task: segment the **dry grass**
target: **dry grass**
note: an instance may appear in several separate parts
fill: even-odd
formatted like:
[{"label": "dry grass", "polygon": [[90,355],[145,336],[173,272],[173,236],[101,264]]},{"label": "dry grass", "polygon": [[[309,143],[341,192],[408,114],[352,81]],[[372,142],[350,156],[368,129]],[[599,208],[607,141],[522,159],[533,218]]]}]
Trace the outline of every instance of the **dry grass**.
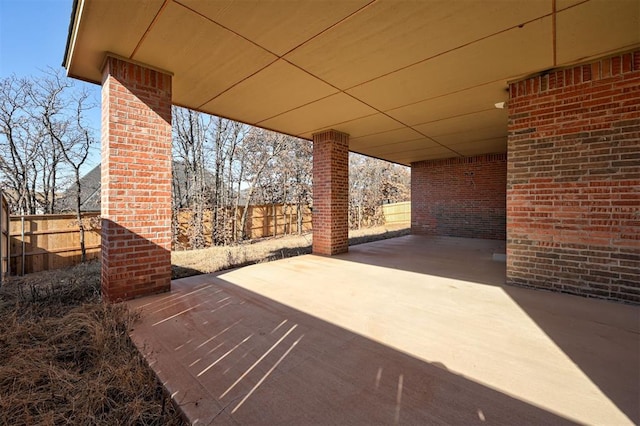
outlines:
[{"label": "dry grass", "polygon": [[[299,235],[292,235],[254,240],[231,246],[221,246],[198,250],[172,252],[173,278],[179,278],[204,273],[208,273],[251,264],[311,253],[312,234]],[[349,245],[353,245],[405,235],[409,233],[408,225],[388,225],[349,231]]]},{"label": "dry grass", "polygon": [[64,270],[33,274],[20,278],[14,278],[0,289],[0,424],[25,425],[91,424],[114,425],[137,425],[184,424],[157,382],[153,373],[131,342],[127,333],[135,317],[123,305],[101,303],[99,292],[99,263],[93,262]]},{"label": "dry grass", "polygon": [[[103,303],[100,296],[100,264],[96,261],[62,270],[45,272],[12,279],[0,289],[0,424],[23,425],[95,424],[100,425],[183,425],[183,421],[140,354],[129,339],[128,331],[136,318],[125,306]],[[311,252],[311,235],[263,239],[234,246],[173,253],[174,277],[204,273]],[[350,233],[350,245],[408,234],[406,226],[371,228]]]}]

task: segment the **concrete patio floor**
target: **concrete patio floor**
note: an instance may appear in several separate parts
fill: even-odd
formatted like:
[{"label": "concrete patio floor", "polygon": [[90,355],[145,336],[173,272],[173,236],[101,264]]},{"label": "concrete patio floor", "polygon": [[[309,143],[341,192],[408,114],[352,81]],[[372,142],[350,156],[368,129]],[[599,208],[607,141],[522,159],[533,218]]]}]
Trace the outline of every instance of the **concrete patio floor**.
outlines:
[{"label": "concrete patio floor", "polygon": [[504,286],[505,263],[491,259],[494,253],[504,253],[503,242],[454,238],[432,238],[413,235],[350,247],[350,253],[334,257],[304,256],[245,267],[231,271],[176,280],[171,292],[128,302],[131,307],[141,309],[141,318],[130,335],[192,424],[338,425],[411,424],[562,424],[578,423],[616,425],[640,423],[640,307],[610,302]]}]

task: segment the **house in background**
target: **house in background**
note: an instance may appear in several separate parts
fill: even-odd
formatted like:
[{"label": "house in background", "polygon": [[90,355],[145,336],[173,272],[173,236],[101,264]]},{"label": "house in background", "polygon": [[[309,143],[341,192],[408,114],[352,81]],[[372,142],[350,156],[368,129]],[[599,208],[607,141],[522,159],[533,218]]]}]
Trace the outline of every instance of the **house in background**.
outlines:
[{"label": "house in background", "polygon": [[[101,199],[101,166],[97,165],[80,179],[81,195],[81,212],[101,212],[101,207],[100,203]],[[61,213],[72,212],[76,212],[76,185],[72,183],[58,199],[56,210]]]},{"label": "house in background", "polygon": [[[101,212],[101,165],[99,164],[81,178],[81,212]],[[184,163],[177,161],[173,161],[172,166],[172,176],[176,200],[186,201],[187,183]],[[63,213],[68,212],[75,212],[76,194],[76,188],[74,183],[58,198],[56,211]],[[213,180],[213,175],[207,171],[206,179]]]}]

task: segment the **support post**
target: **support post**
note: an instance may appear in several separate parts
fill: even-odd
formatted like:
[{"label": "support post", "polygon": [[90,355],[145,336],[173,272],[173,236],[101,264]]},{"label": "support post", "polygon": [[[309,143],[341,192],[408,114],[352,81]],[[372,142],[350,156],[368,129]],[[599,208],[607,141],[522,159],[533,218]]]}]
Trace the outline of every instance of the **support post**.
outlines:
[{"label": "support post", "polygon": [[332,255],[348,252],[348,149],[349,135],[333,130],[329,130],[313,135],[313,210],[312,214],[313,226],[313,254]]},{"label": "support post", "polygon": [[105,298],[112,301],[117,301],[170,290],[171,277],[171,98],[172,78],[169,74],[113,57],[107,57],[103,71],[102,94],[102,153],[101,186],[102,242],[102,291]]}]

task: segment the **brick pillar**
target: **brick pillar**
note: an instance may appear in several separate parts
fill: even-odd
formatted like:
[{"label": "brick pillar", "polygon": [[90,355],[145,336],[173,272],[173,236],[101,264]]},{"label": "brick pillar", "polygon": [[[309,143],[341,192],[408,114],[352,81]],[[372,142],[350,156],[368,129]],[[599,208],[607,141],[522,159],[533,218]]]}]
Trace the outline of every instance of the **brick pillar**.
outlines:
[{"label": "brick pillar", "polygon": [[108,57],[103,71],[102,94],[102,155],[101,174],[102,254],[102,290],[104,297],[113,302],[170,290],[171,277],[171,88],[172,79],[170,75],[113,57]]},{"label": "brick pillar", "polygon": [[558,70],[510,84],[507,192],[507,283],[602,298],[640,303],[640,49],[565,69]]},{"label": "brick pillar", "polygon": [[312,214],[313,228],[313,254],[332,255],[348,252],[348,135],[334,130],[329,130],[313,135],[313,210]]}]

